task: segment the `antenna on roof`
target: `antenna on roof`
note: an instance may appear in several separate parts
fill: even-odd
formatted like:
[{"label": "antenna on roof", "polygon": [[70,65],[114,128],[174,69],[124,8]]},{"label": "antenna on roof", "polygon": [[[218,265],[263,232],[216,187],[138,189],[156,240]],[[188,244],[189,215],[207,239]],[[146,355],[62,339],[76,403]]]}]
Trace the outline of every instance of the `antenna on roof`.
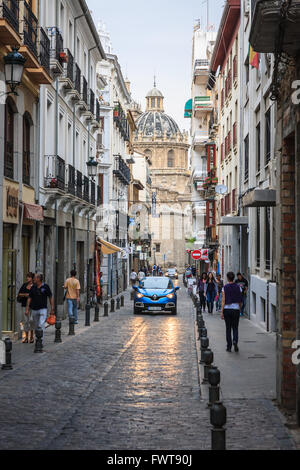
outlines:
[{"label": "antenna on roof", "polygon": [[154,75],[154,88],[156,88],[156,75]]}]

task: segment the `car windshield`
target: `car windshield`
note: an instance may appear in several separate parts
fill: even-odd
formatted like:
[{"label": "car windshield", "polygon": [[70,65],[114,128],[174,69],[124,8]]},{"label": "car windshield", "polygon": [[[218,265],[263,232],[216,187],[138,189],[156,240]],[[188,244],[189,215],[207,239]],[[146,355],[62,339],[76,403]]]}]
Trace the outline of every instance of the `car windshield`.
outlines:
[{"label": "car windshield", "polygon": [[168,272],[171,273],[176,273],[176,270],[174,269],[168,269]]},{"label": "car windshield", "polygon": [[154,277],[152,278],[147,278],[142,281],[141,282],[139,286],[140,288],[149,289],[172,289],[173,285],[171,281],[165,278]]}]

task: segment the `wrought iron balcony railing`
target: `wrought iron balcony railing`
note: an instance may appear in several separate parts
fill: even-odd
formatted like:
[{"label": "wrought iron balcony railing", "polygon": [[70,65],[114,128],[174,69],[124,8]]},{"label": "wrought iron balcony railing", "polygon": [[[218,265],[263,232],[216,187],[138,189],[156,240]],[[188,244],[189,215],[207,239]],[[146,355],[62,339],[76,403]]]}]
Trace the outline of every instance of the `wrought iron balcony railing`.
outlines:
[{"label": "wrought iron balcony railing", "polygon": [[83,198],[86,202],[90,202],[89,191],[89,178],[85,176],[84,175],[83,182]]},{"label": "wrought iron balcony railing", "polygon": [[19,2],[16,0],[2,0],[0,7],[0,17],[6,19],[17,33],[19,33]]},{"label": "wrought iron balcony railing", "polygon": [[39,57],[41,65],[45,68],[48,73],[50,73],[50,40],[43,28],[40,28],[40,57]]},{"label": "wrought iron balcony railing", "polygon": [[63,38],[58,28],[56,27],[50,27],[48,28],[47,28],[49,39],[50,37],[50,56],[51,58],[56,60],[62,65],[64,64],[63,59],[61,55],[63,52],[64,47],[63,46]]},{"label": "wrought iron balcony railing", "polygon": [[113,173],[124,183],[122,184],[129,185],[130,183],[130,170],[126,163],[124,161],[121,156],[117,156],[116,155],[114,168]]},{"label": "wrought iron balcony railing", "polygon": [[66,51],[68,59],[66,70],[66,76],[73,84],[74,80],[74,59],[72,54],[69,49],[66,49]]},{"label": "wrought iron balcony railing", "polygon": [[37,43],[38,25],[38,21],[32,10],[30,5],[26,1],[23,3],[24,7],[24,23],[23,30],[24,44],[30,49],[33,54],[37,57],[38,54],[37,49]]},{"label": "wrought iron balcony railing", "polygon": [[90,202],[92,205],[96,205],[96,186],[95,182],[91,181],[90,186],[91,184],[91,189]]},{"label": "wrought iron balcony railing", "polygon": [[76,193],[76,174],[75,169],[72,165],[68,165],[67,170],[67,178],[68,182],[67,187],[67,192],[73,195],[77,194]]},{"label": "wrought iron balcony railing", "polygon": [[100,104],[97,98],[96,103],[96,119],[99,124],[100,122]]},{"label": "wrought iron balcony railing", "polygon": [[80,94],[81,90],[80,88],[81,84],[81,71],[78,65],[79,64],[75,64],[75,81],[74,86],[77,92]]},{"label": "wrought iron balcony railing", "polygon": [[81,199],[82,199],[83,189],[83,177],[82,173],[78,170],[76,172],[76,196]]},{"label": "wrought iron balcony railing", "polygon": [[65,167],[65,161],[60,157],[56,155],[45,155],[46,162],[45,187],[48,188],[56,188],[60,190],[65,191],[65,178],[66,174]]},{"label": "wrought iron balcony railing", "polygon": [[90,94],[89,103],[89,111],[93,114],[95,114],[95,95],[93,91],[93,90],[90,89],[89,96]]},{"label": "wrought iron balcony railing", "polygon": [[86,78],[83,75],[82,80],[82,99],[87,105],[88,103],[88,86]]}]

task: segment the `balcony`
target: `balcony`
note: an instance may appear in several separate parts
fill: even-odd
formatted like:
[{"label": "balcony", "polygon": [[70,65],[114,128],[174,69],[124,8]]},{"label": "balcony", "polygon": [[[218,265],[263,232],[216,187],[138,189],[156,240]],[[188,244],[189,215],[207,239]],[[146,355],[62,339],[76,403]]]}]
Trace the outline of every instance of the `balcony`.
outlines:
[{"label": "balcony", "polygon": [[195,114],[203,113],[203,111],[212,111],[213,109],[213,103],[210,96],[200,96],[194,98],[194,106]]},{"label": "balcony", "polygon": [[95,95],[92,89],[90,89],[89,96],[89,110],[94,116],[95,112]]},{"label": "balcony", "polygon": [[199,147],[204,147],[209,138],[208,131],[206,130],[204,131],[197,131],[194,133],[193,140],[193,148],[195,149]]},{"label": "balcony", "polygon": [[113,171],[114,175],[118,177],[121,181],[123,184],[128,186],[130,183],[130,170],[126,163],[124,161],[121,156],[116,156],[115,159],[114,169]]},{"label": "balcony", "polygon": [[0,3],[0,40],[2,45],[21,46],[21,38],[19,34],[19,2],[16,0],[2,0]]},{"label": "balcony", "polygon": [[86,78],[83,75],[82,82],[82,99],[87,106],[88,104],[88,86]]},{"label": "balcony", "polygon": [[81,199],[82,199],[83,191],[83,176],[81,172],[77,170],[76,173],[76,196]]},{"label": "balcony", "polygon": [[[254,51],[262,53],[274,53],[277,47],[278,39],[280,36],[280,30],[284,31],[282,43],[282,51],[292,55],[296,55],[300,48],[299,42],[300,40],[300,0],[291,0],[290,5],[278,1],[262,0],[252,0],[252,23],[249,42],[252,46]],[[283,17],[282,12],[287,12]]]},{"label": "balcony", "polygon": [[67,182],[68,180],[67,188],[67,192],[75,196],[76,192],[76,180],[75,173],[76,175],[75,169],[72,165],[68,165],[67,168]]},{"label": "balcony", "polygon": [[213,245],[217,244],[216,226],[211,226],[207,228],[206,229],[206,241],[207,245]]},{"label": "balcony", "polygon": [[115,107],[114,110],[113,117],[114,115],[114,122],[119,130],[122,136],[125,141],[129,141],[130,140],[129,133],[129,125],[127,120],[126,115],[121,106],[119,102]]},{"label": "balcony", "polygon": [[66,61],[65,55],[63,49],[63,39],[61,34],[58,28],[54,27],[49,27],[51,28],[47,28],[48,32],[48,35],[50,39],[50,67],[53,73],[60,76],[63,72],[63,66]]},{"label": "balcony", "polygon": [[96,186],[95,182],[91,181],[90,186],[91,184],[91,191],[90,202],[92,205],[96,205]]},{"label": "balcony", "polygon": [[65,178],[66,174],[65,167],[65,161],[61,157],[54,155],[46,155],[45,158],[46,159],[45,166],[46,171],[45,180],[45,187],[62,191],[65,191]]},{"label": "balcony", "polygon": [[205,84],[207,81],[208,76],[209,72],[209,61],[207,60],[197,60],[195,61],[194,70],[194,82],[197,84]]},{"label": "balcony", "polygon": [[83,200],[84,200],[89,203],[90,202],[89,191],[89,178],[86,176],[84,176],[83,179]]},{"label": "balcony", "polygon": [[79,94],[80,96],[81,90],[81,71],[78,65],[79,64],[75,64],[75,80],[74,85],[75,89]]},{"label": "balcony", "polygon": [[38,21],[32,10],[30,5],[25,1],[23,2],[24,8],[24,15],[23,19],[24,23],[23,28],[23,33],[24,43],[36,58],[38,54],[37,49],[37,37],[38,25]]}]

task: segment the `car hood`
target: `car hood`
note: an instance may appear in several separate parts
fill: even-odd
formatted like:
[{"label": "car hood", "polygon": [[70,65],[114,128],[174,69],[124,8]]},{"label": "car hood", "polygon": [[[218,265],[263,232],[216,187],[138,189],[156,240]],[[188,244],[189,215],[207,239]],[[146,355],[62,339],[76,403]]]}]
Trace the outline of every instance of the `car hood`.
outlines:
[{"label": "car hood", "polygon": [[174,289],[149,289],[139,288],[138,291],[144,295],[150,296],[157,295],[160,297],[165,296],[169,294],[174,292]]}]

